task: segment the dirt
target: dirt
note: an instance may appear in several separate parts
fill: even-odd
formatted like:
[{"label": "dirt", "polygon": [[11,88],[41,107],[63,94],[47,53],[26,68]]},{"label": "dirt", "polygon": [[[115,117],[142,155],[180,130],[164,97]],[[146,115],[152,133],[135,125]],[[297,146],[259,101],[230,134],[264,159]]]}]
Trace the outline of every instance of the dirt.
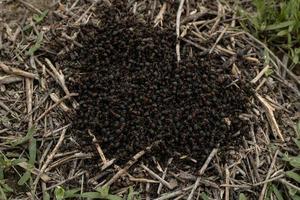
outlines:
[{"label": "dirt", "polygon": [[249,122],[242,120],[239,116],[250,109],[249,97],[253,94],[250,85],[242,77],[238,78],[232,74],[231,69],[218,55],[204,55],[184,44],[181,45],[181,60],[178,64],[175,50],[176,36],[173,29],[153,28],[133,17],[124,18],[114,17],[114,12],[109,13],[102,22],[101,26],[91,25],[82,26],[80,32],[78,40],[84,47],[77,48],[60,58],[60,64],[64,69],[66,74],[71,74],[68,83],[71,91],[80,94],[76,99],[80,105],[72,119],[72,132],[79,137],[85,150],[94,149],[94,145],[88,131],[95,134],[105,154],[110,158],[116,158],[119,164],[125,163],[136,153],[157,141],[159,142],[151,153],[159,160],[165,162],[168,158],[186,156],[197,161],[196,166],[201,165],[213,148],[220,147],[222,156],[226,155],[227,150],[233,147],[237,148],[240,146],[242,137],[247,137],[249,130]]}]

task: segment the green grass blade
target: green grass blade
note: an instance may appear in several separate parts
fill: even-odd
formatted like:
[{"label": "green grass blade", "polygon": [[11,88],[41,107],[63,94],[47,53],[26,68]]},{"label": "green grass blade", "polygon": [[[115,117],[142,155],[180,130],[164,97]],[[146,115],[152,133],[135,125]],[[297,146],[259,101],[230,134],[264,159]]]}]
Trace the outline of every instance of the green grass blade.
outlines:
[{"label": "green grass blade", "polygon": [[240,193],[239,196],[239,200],[247,200],[247,198],[244,193]]},{"label": "green grass blade", "polygon": [[294,180],[299,183],[300,183],[300,175],[292,171],[287,171],[286,174],[288,177]]},{"label": "green grass blade", "polygon": [[7,200],[7,197],[5,193],[2,188],[1,186],[0,188],[0,199],[3,200]]},{"label": "green grass blade", "polygon": [[48,192],[45,192],[43,195],[43,200],[50,200],[50,196]]},{"label": "green grass blade", "polygon": [[16,140],[11,143],[12,146],[17,146],[21,144],[25,143],[31,139],[36,131],[35,127],[31,127],[28,131],[25,137],[20,138]]},{"label": "green grass blade", "polygon": [[277,23],[279,24],[274,24],[266,26],[265,30],[269,31],[274,30],[280,29],[291,26],[295,24],[295,21],[284,21],[286,22]]},{"label": "green grass blade", "polygon": [[37,143],[36,138],[35,140],[34,138],[30,140],[29,151],[29,164],[34,165],[35,161],[36,163],[37,146],[36,141]]},{"label": "green grass blade", "polygon": [[33,20],[36,21],[34,22],[38,24],[42,22],[47,15],[48,14],[48,10],[43,11],[40,15],[34,14],[33,16]]},{"label": "green grass blade", "polygon": [[55,188],[54,193],[56,200],[63,200],[64,198],[65,190],[61,187],[59,186]]},{"label": "green grass blade", "polygon": [[203,200],[209,200],[209,196],[204,192],[203,191],[200,195]]},{"label": "green grass blade", "polygon": [[272,190],[275,195],[277,199],[278,200],[284,200],[284,199],[281,193],[277,188],[276,186],[272,184],[271,186]]},{"label": "green grass blade", "polygon": [[300,168],[300,157],[291,157],[291,159],[289,163],[290,163],[290,165],[296,168]]},{"label": "green grass blade", "polygon": [[28,171],[26,171],[23,175],[18,182],[18,185],[22,186],[23,185],[31,178],[31,173]]},{"label": "green grass blade", "polygon": [[64,196],[65,200],[67,198],[73,198],[78,197],[81,195],[77,193],[80,192],[81,189],[80,188],[76,188],[74,189],[66,190]]},{"label": "green grass blade", "polygon": [[99,192],[84,192],[86,193],[82,193],[81,197],[91,199],[99,199],[103,198],[100,194]]}]

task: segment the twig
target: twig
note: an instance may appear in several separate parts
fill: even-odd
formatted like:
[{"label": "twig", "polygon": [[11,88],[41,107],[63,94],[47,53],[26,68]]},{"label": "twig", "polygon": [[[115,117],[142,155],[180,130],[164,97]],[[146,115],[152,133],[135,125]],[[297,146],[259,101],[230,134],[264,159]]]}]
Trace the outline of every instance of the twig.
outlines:
[{"label": "twig", "polygon": [[216,148],[212,150],[205,162],[201,168],[198,173],[200,175],[197,178],[195,183],[192,189],[190,194],[189,195],[187,200],[192,200],[193,196],[194,196],[194,192],[195,192],[200,183],[201,178],[200,178],[204,173],[212,159],[215,155],[217,153],[218,149],[217,150]]},{"label": "twig", "polygon": [[54,157],[61,145],[64,140],[66,131],[68,129],[64,129],[62,132],[60,137],[56,145],[53,150],[47,158],[47,159],[43,165],[40,170],[40,172],[37,176],[33,184],[33,189],[32,193],[34,194],[36,190],[37,186],[38,183],[41,176],[45,171],[50,163],[53,159]]},{"label": "twig", "polygon": [[94,134],[91,133],[90,129],[88,129],[88,134],[92,137],[92,141],[95,145],[99,155],[103,163],[103,165],[106,165],[107,164],[107,160],[102,150],[102,149],[99,144]]},{"label": "twig", "polygon": [[18,0],[19,2],[23,4],[28,8],[34,11],[38,14],[41,15],[42,13],[40,10],[28,2],[23,0]]},{"label": "twig", "polygon": [[[59,106],[60,106],[61,109],[65,112],[69,112],[70,110],[70,109],[64,102],[60,102]],[[59,101],[60,99],[61,98],[57,95],[58,94],[52,93],[51,92],[50,97],[55,103]]]},{"label": "twig", "polygon": [[60,182],[49,187],[45,189],[46,191],[49,190],[54,189],[54,188],[63,184],[76,178],[88,172],[85,171],[83,171],[79,173],[78,174],[71,177]]},{"label": "twig", "polygon": [[198,177],[196,180],[196,181],[187,199],[188,200],[192,200],[194,196],[194,193],[198,187],[200,183],[200,179],[202,178]]},{"label": "twig", "polygon": [[286,174],[283,174],[279,175],[275,177],[269,179],[258,183],[253,184],[253,186],[257,186],[267,183],[272,182],[279,179],[283,178],[285,175]]},{"label": "twig", "polygon": [[33,86],[32,79],[26,78],[25,77],[26,93],[26,97],[27,109],[28,119],[29,117],[28,122],[28,128],[29,130],[32,126],[33,121],[32,116],[32,102]]},{"label": "twig", "polygon": [[164,194],[160,197],[153,200],[165,200],[170,199],[174,197],[178,196],[191,189],[192,189],[193,186],[189,186],[180,190],[179,190],[169,193]]},{"label": "twig", "polygon": [[89,153],[85,153],[79,152],[67,157],[65,157],[54,162],[53,163],[53,164],[46,168],[45,172],[48,172],[54,168],[64,163],[77,159],[87,159],[91,158],[93,154]]},{"label": "twig", "polygon": [[78,19],[75,23],[75,24],[79,24],[79,23],[87,14],[96,4],[96,2],[93,2],[91,6],[87,9],[86,10]]},{"label": "twig", "polygon": [[[67,96],[68,95],[70,94],[70,93],[67,87],[66,86],[64,76],[61,71],[59,73],[57,70],[54,65],[53,65],[49,59],[45,58],[45,60],[46,62],[53,72],[54,77],[53,77],[58,83],[62,88]],[[50,75],[52,75],[51,73]]]},{"label": "twig", "polygon": [[107,183],[106,182],[104,186],[110,186],[112,184],[118,179],[126,173],[128,169],[140,159],[146,152],[146,151],[150,151],[152,147],[153,146],[150,146],[145,149],[147,150],[143,150],[134,155],[132,159],[127,162],[124,168],[120,169]]},{"label": "twig", "polygon": [[71,97],[79,95],[76,93],[70,93],[70,94],[65,96],[58,101],[46,110],[43,114],[39,116],[37,120],[35,120],[35,124],[36,123],[48,114],[48,113],[62,102],[65,100],[70,98]]},{"label": "twig", "polygon": [[129,180],[133,182],[149,183],[161,183],[158,181],[149,179],[141,178],[129,177]]},{"label": "twig", "polygon": [[3,85],[13,83],[22,81],[23,79],[22,77],[13,75],[8,75],[6,76],[0,77],[0,85]]},{"label": "twig", "polygon": [[297,186],[291,183],[284,179],[280,179],[280,183],[281,181],[282,183],[287,185],[296,190],[299,192],[300,192],[300,188]]},{"label": "twig", "polygon": [[141,167],[149,173],[150,175],[151,176],[159,181],[164,185],[170,189],[171,190],[174,188],[171,184],[163,179],[158,175],[150,169],[144,165],[142,163]]},{"label": "twig", "polygon": [[8,74],[20,76],[33,79],[37,79],[37,76],[35,74],[28,72],[15,68],[8,66],[3,63],[0,62],[0,67],[4,72]]},{"label": "twig", "polygon": [[256,94],[257,97],[263,105],[266,111],[267,117],[269,122],[272,129],[272,133],[273,133],[275,137],[279,137],[282,142],[284,142],[284,140],[283,135],[282,135],[276,120],[274,114],[274,108],[262,97],[257,93]]},{"label": "twig", "polygon": [[[164,171],[163,172],[162,179],[165,179],[167,173],[168,167],[171,163],[173,159],[172,157],[171,159],[169,159],[166,167]],[[163,186],[161,182],[160,182],[157,190],[157,194],[160,194],[162,187]]]},{"label": "twig", "polygon": [[[183,7],[185,0],[180,0],[179,9],[178,7],[176,18],[176,33],[178,39],[180,36],[180,20],[183,9]],[[177,40],[176,47],[177,61],[179,62],[181,60],[180,55],[180,42],[181,41]]]},{"label": "twig", "polygon": [[207,168],[208,166],[208,165],[212,159],[218,151],[218,149],[216,148],[212,150],[212,151],[205,162],[201,168],[198,173],[199,176],[202,176]]},{"label": "twig", "polygon": [[154,27],[155,27],[160,23],[162,24],[163,19],[165,11],[166,11],[167,3],[166,1],[165,1],[160,9],[159,13],[158,14],[155,18],[154,23]]},{"label": "twig", "polygon": [[222,38],[227,30],[228,29],[228,25],[226,25],[224,29],[222,31],[218,37],[216,41],[210,50],[209,53],[210,54],[213,52],[216,46]]},{"label": "twig", "polygon": [[[227,165],[225,165],[225,176],[226,174],[225,183],[228,184],[229,184],[229,170]],[[229,200],[230,194],[230,188],[229,187],[225,187],[225,200]]]},{"label": "twig", "polygon": [[[276,159],[279,152],[279,150],[277,150],[274,155],[273,158],[272,162],[269,168],[269,170],[265,179],[266,180],[268,180],[272,172],[272,170],[276,162]],[[267,184],[269,183],[264,183],[263,188],[259,197],[259,200],[263,200],[264,199],[266,188],[267,190]]]},{"label": "twig", "polygon": [[257,75],[254,79],[251,80],[251,83],[255,84],[265,73],[270,67],[268,66],[270,65],[266,65]]}]

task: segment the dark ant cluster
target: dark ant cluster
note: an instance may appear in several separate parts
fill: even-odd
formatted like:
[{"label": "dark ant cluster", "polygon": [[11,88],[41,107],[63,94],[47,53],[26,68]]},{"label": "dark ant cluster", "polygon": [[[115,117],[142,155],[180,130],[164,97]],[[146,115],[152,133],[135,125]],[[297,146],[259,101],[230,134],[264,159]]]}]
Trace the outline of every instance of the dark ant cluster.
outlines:
[{"label": "dark ant cluster", "polygon": [[[67,55],[60,61],[61,65],[73,73],[72,77],[69,81],[70,91],[80,93],[76,98],[80,106],[73,118],[73,131],[82,138],[89,137],[88,130],[95,134],[105,154],[112,158],[117,158],[121,163],[127,161],[136,153],[157,141],[160,141],[152,155],[155,154],[157,158],[163,160],[175,155],[186,155],[199,161],[203,161],[214,147],[223,148],[240,145],[242,136],[248,134],[248,123],[239,119],[239,115],[246,112],[249,108],[249,88],[244,80],[237,80],[231,73],[231,68],[224,66],[221,57],[216,55],[197,56],[197,51],[193,49],[193,57],[189,57],[186,45],[181,44],[182,60],[177,64],[175,49],[176,37],[173,30],[155,29],[133,18],[125,19],[118,19],[109,16],[100,27],[93,25],[86,25],[80,28],[79,42],[84,46],[76,49]],[[92,145],[90,141],[83,145]]]}]

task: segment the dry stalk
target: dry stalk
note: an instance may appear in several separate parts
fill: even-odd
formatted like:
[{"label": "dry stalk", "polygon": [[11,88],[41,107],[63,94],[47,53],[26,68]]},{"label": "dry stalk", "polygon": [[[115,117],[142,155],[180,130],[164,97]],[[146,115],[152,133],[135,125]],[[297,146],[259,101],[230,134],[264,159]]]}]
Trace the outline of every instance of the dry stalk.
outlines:
[{"label": "dry stalk", "polygon": [[180,195],[181,195],[191,189],[192,189],[193,186],[189,186],[185,188],[184,188],[180,190],[179,190],[169,193],[162,194],[162,196],[158,198],[153,199],[155,200],[164,200],[171,199]]},{"label": "dry stalk", "polygon": [[[225,175],[226,177],[225,182],[228,186],[229,182],[229,176],[230,176],[228,167],[229,166],[225,165]],[[229,200],[230,196],[230,188],[229,187],[225,187],[225,200]]]},{"label": "dry stalk", "polygon": [[257,75],[254,79],[251,80],[251,83],[255,84],[265,73],[270,67],[269,65],[266,65]]},{"label": "dry stalk", "polygon": [[33,88],[33,84],[32,79],[26,78],[25,77],[26,93],[26,100],[27,106],[28,122],[28,129],[30,129],[31,128],[33,124],[32,111],[32,102]]},{"label": "dry stalk", "polygon": [[[171,163],[173,159],[174,158],[172,158],[168,160],[167,166],[163,172],[162,179],[166,179],[165,178],[167,174],[168,167]],[[160,194],[161,190],[163,186],[162,183],[159,183],[158,189],[157,190],[157,194]]]},{"label": "dry stalk", "polygon": [[[277,150],[274,155],[272,161],[271,165],[270,166],[266,177],[265,180],[268,180],[273,170],[273,168],[275,165],[278,153],[279,153],[279,150]],[[264,183],[262,190],[259,197],[259,200],[263,200],[265,195],[265,192],[267,188],[267,183],[268,182]]]},{"label": "dry stalk", "polygon": [[279,137],[279,139],[283,142],[284,142],[284,138],[280,130],[277,122],[274,115],[274,111],[275,109],[262,97],[258,94],[256,92],[256,96],[260,101],[263,105],[265,109],[268,120],[272,129],[272,133],[274,134],[275,138]]},{"label": "dry stalk", "polygon": [[58,166],[63,164],[64,163],[71,161],[75,159],[88,159],[92,157],[92,154],[88,154],[80,152],[78,153],[76,153],[73,155],[65,157],[54,162],[53,163],[53,164],[46,168],[45,172],[49,172],[50,171],[54,168]]},{"label": "dry stalk", "polygon": [[150,169],[144,165],[142,163],[141,167],[149,173],[151,177],[155,178],[156,179],[161,183],[171,190],[174,188],[171,184],[163,179],[158,175]]},{"label": "dry stalk", "polygon": [[70,98],[71,97],[79,95],[76,93],[70,93],[70,94],[65,96],[59,100],[54,104],[48,108],[45,112],[36,119],[35,122],[36,123],[42,119],[44,117],[52,110],[62,102],[65,100]]},{"label": "dry stalk", "polygon": [[85,174],[86,173],[88,172],[85,171],[83,171],[79,173],[78,174],[71,177],[62,181],[47,188],[45,188],[45,192],[46,191],[56,188],[58,186],[65,184],[67,182],[77,178]]},{"label": "dry stalk", "polygon": [[64,75],[63,75],[61,71],[59,73],[58,71],[49,59],[46,58],[45,60],[48,65],[51,69],[53,73],[53,74],[54,75],[50,74],[55,77],[53,77],[58,83],[60,85],[64,91],[66,95],[69,95],[70,93],[65,83]]},{"label": "dry stalk", "polygon": [[189,195],[187,200],[192,200],[194,195],[194,193],[198,187],[200,183],[201,178],[200,178],[204,173],[212,159],[216,154],[218,152],[218,148],[217,150],[216,148],[212,150],[205,162],[201,168],[198,173],[199,175],[196,180],[195,184],[194,184],[190,194]]},{"label": "dry stalk", "polygon": [[[181,15],[183,11],[183,7],[185,0],[180,0],[179,9],[178,7],[176,18],[176,33],[178,39],[180,36],[180,21]],[[176,47],[177,61],[179,62],[181,60],[180,55],[180,42],[181,41],[177,40]]]},{"label": "dry stalk", "polygon": [[[62,101],[59,105],[61,109],[65,112],[69,112],[70,110],[70,108],[63,102]],[[60,97],[56,94],[55,93],[51,93],[50,96],[51,98],[55,103],[59,101]]]},{"label": "dry stalk", "polygon": [[41,179],[41,176],[46,170],[48,166],[53,159],[55,155],[59,149],[61,145],[64,140],[66,131],[68,129],[64,129],[61,134],[59,139],[56,145],[50,154],[47,158],[47,159],[43,165],[42,166],[40,170],[40,172],[37,176],[34,182],[33,183],[33,188],[32,192],[34,195],[36,190],[40,177]]},{"label": "dry stalk", "polygon": [[163,25],[161,24],[163,23],[163,19],[167,6],[167,2],[164,2],[161,8],[160,9],[160,10],[157,16],[155,17],[154,22],[154,27],[155,27],[159,24]]},{"label": "dry stalk", "polygon": [[9,66],[4,64],[5,63],[0,62],[0,67],[5,73],[13,75],[20,76],[33,79],[37,79],[37,75],[36,75],[32,73],[28,72],[12,67]]},{"label": "dry stalk", "polygon": [[134,155],[133,158],[126,163],[125,167],[120,169],[107,183],[106,182],[104,186],[110,186],[112,184],[127,172],[129,168],[139,160],[146,152],[146,151],[150,151],[152,147],[153,146],[150,146],[145,149],[147,150],[143,150]]},{"label": "dry stalk", "polygon": [[103,165],[106,165],[107,164],[107,160],[102,150],[102,149],[99,144],[97,139],[96,138],[94,134],[92,134],[90,130],[88,130],[88,134],[92,137],[92,141],[95,145],[99,155],[103,163]]},{"label": "dry stalk", "polygon": [[6,75],[8,76],[4,76],[0,77],[0,85],[10,84],[13,83],[22,81],[23,79],[22,77],[14,75]]},{"label": "dry stalk", "polygon": [[229,26],[227,25],[226,25],[218,37],[216,41],[210,50],[209,53],[210,54],[213,52],[216,46],[222,38],[226,32]]}]

